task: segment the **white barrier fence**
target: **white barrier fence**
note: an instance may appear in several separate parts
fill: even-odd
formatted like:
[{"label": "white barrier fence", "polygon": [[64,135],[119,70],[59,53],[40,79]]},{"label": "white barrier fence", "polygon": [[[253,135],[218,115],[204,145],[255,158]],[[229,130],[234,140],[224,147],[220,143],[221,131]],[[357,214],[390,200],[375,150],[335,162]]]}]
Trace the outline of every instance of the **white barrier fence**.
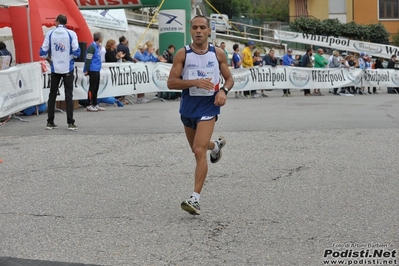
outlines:
[{"label": "white barrier fence", "polygon": [[392,54],[399,55],[399,47],[376,43],[364,42],[341,37],[324,36],[305,33],[292,32],[276,30],[274,32],[274,39],[292,42],[303,43],[309,45],[325,47],[329,47],[335,49],[343,51],[349,51],[358,53],[363,52],[376,57],[391,58]]},{"label": "white barrier fence", "polygon": [[42,84],[42,72],[40,63],[36,63],[24,64],[0,71],[0,117],[2,117],[15,113],[28,107],[36,105],[44,102]]},{"label": "white barrier fence", "polygon": [[[242,69],[235,69],[231,70],[235,83],[233,91],[268,89],[311,89],[315,88],[326,89],[351,86],[390,87],[399,87],[399,72],[391,69],[368,70],[364,71],[359,69],[323,69],[288,67],[272,67],[267,66]],[[163,63],[105,63],[101,71],[100,86],[98,96],[100,98],[132,94],[168,91],[167,82],[171,65]],[[32,63],[14,67],[4,71],[0,71],[0,118],[40,103],[47,101],[50,87],[50,72],[42,74],[40,63]],[[74,99],[86,99],[89,86],[88,78],[83,75],[83,63],[76,63],[75,69],[74,92]],[[58,101],[64,100],[64,93],[63,84],[60,85]],[[223,77],[220,83],[224,83]]]}]

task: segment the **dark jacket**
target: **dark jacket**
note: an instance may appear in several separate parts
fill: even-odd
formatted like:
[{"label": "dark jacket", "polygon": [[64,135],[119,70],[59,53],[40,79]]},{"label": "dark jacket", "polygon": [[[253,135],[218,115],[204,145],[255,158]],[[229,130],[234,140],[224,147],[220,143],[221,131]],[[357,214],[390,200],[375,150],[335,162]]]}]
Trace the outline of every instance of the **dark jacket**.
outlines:
[{"label": "dark jacket", "polygon": [[9,56],[11,57],[10,60],[10,66],[12,62],[12,55],[7,49],[2,49],[4,50],[0,50],[0,56]]},{"label": "dark jacket", "polygon": [[173,54],[170,54],[168,50],[165,50],[162,55],[163,58],[167,60],[166,64],[167,63],[173,63],[174,58]]},{"label": "dark jacket", "polygon": [[375,64],[375,69],[383,69],[384,67],[382,63],[379,59],[376,59]]},{"label": "dark jacket", "polygon": [[274,59],[269,55],[265,55],[263,58],[263,64],[266,65],[270,65],[274,67],[277,65],[277,60],[275,57]]},{"label": "dark jacket", "polygon": [[304,67],[312,67],[309,65],[312,65],[311,59],[308,54],[306,54],[302,56],[301,65],[299,66]]},{"label": "dark jacket", "polygon": [[131,57],[129,48],[124,44],[120,43],[119,43],[117,47],[117,52],[123,51],[121,52],[125,54],[124,60],[125,59],[127,61],[134,62],[133,58]]},{"label": "dark jacket", "polygon": [[119,60],[116,57],[116,50],[106,50],[105,58],[105,62],[116,62]]},{"label": "dark jacket", "polygon": [[387,69],[395,69],[395,61],[394,61],[391,59],[390,59],[387,66]]}]

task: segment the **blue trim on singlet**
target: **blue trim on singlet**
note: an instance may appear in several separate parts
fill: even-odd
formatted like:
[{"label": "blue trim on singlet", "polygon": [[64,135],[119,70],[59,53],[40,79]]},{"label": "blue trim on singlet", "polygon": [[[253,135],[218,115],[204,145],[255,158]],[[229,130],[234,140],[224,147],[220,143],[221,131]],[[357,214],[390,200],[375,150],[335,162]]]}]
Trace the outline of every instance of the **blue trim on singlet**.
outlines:
[{"label": "blue trim on singlet", "polygon": [[[182,92],[180,107],[179,113],[183,116],[189,118],[193,118],[205,116],[215,116],[220,114],[220,106],[216,106],[214,103],[215,101],[215,97],[218,92],[216,90],[213,96],[190,96],[189,89],[183,89]],[[208,53],[211,52],[215,54],[215,60],[218,60],[215,47],[209,43],[208,48]],[[189,46],[188,51],[185,46],[186,56],[183,65],[184,68],[186,66],[187,54],[194,53]]]}]

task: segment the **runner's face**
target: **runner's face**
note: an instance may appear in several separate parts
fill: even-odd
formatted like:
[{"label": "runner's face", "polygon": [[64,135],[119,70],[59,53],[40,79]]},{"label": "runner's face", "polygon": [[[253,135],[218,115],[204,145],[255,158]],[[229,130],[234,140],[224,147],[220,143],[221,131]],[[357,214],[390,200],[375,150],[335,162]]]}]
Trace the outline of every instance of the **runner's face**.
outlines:
[{"label": "runner's face", "polygon": [[197,18],[193,20],[192,19],[190,31],[193,40],[195,44],[200,45],[208,42],[208,35],[211,33],[211,29],[209,28],[207,24],[207,20],[204,18]]}]

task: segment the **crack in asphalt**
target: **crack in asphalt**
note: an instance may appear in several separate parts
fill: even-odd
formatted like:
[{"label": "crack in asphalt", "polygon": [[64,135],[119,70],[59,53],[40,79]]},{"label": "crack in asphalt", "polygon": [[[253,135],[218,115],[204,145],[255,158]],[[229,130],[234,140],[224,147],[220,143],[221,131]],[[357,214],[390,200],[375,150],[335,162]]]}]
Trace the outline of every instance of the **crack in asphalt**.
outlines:
[{"label": "crack in asphalt", "polygon": [[293,169],[289,169],[287,174],[282,174],[272,179],[274,181],[276,181],[284,177],[291,177],[296,173],[300,172],[304,167],[305,169],[305,166],[299,166]]}]

